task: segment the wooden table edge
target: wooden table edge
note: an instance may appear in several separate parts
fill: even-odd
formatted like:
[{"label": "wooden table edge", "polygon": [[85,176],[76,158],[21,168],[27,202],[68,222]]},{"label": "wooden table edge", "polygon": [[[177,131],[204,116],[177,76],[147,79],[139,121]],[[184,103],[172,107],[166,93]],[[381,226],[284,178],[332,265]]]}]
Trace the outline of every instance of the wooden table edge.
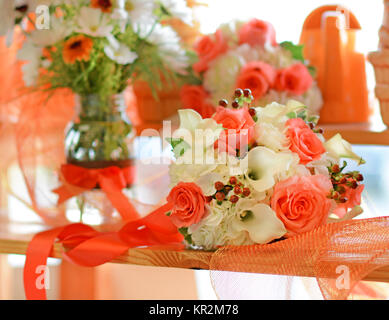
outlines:
[{"label": "wooden table edge", "polygon": [[[139,248],[129,249],[127,253],[111,261],[110,263],[127,264],[154,267],[161,267],[202,270],[209,270],[213,252],[189,250],[175,250],[161,249]],[[19,240],[0,240],[0,254],[10,254],[25,255],[28,247],[28,242]],[[389,265],[374,270],[363,279],[364,281],[385,282],[389,282]],[[270,273],[268,274],[279,275],[309,277],[315,277],[314,272],[308,268],[302,268],[301,274],[282,274]],[[63,248],[61,244],[55,244],[50,257],[61,259],[62,257]],[[244,272],[239,270],[233,270],[236,272]]]}]

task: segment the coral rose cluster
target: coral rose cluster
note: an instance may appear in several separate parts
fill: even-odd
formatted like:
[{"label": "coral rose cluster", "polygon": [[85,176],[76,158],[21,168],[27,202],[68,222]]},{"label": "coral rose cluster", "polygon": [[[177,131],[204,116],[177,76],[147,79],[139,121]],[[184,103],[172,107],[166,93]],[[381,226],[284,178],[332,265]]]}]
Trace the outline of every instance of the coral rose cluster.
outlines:
[{"label": "coral rose cluster", "polygon": [[[298,100],[309,106],[312,114],[318,114],[322,101],[321,94],[308,66],[300,54],[296,55],[297,46],[279,44],[276,40],[276,34],[273,24],[256,18],[244,23],[239,22],[223,25],[213,34],[204,36],[195,44],[194,49],[198,56],[198,60],[192,67],[199,77],[190,89],[184,85],[181,94],[183,108],[193,108],[206,118],[216,109],[218,102],[226,93],[237,87],[242,88],[247,88],[251,90],[257,104],[263,106],[273,101],[284,103],[291,99]],[[201,93],[197,99],[192,99],[191,94],[195,89]]]},{"label": "coral rose cluster", "polygon": [[[173,138],[181,143],[171,143],[177,160],[169,169],[173,188],[167,199],[173,208],[170,214],[171,220],[183,234],[188,245],[210,250],[226,245],[264,244],[287,237],[293,237],[324,225],[336,216],[342,219],[352,217],[361,212],[361,195],[364,188],[362,175],[357,171],[347,171],[347,162],[341,163],[341,158],[348,158],[357,161],[359,165],[365,161],[352,151],[351,146],[338,134],[326,141],[317,125],[317,118],[309,117],[306,106],[296,101],[290,101],[285,105],[274,102],[263,107],[254,107],[250,89],[236,89],[231,105],[227,100],[222,100],[214,115],[210,118],[205,119],[196,111],[189,109],[180,110],[180,136]],[[265,65],[256,63],[251,66],[253,71],[260,73],[267,82],[275,81],[276,76]],[[195,138],[201,130],[207,130],[208,143],[202,144],[204,136],[199,135],[200,141]],[[180,161],[185,158],[194,162]]]}]

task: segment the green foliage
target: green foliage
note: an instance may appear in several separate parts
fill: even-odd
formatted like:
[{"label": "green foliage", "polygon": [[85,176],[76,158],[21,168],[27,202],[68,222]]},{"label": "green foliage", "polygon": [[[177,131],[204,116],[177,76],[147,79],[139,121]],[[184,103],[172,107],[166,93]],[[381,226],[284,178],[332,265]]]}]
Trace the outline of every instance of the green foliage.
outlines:
[{"label": "green foliage", "polygon": [[176,158],[178,158],[182,156],[186,151],[187,150],[191,148],[189,144],[186,142],[185,142],[183,138],[166,138],[166,141],[172,146],[172,150]]},{"label": "green foliage", "polygon": [[193,244],[192,235],[188,233],[188,228],[181,228],[178,230],[184,237],[185,241],[189,244]]},{"label": "green foliage", "polygon": [[291,52],[292,54],[293,59],[300,61],[304,63],[305,61],[303,53],[304,46],[302,45],[296,45],[289,41],[285,41],[285,42],[280,43],[280,46]]}]

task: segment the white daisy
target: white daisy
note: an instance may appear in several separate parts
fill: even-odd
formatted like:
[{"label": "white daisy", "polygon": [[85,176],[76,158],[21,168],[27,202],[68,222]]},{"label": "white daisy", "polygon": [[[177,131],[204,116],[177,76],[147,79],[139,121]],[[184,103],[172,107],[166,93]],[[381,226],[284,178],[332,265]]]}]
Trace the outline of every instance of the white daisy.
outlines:
[{"label": "white daisy", "polygon": [[67,37],[73,30],[61,19],[51,15],[50,22],[50,28],[48,29],[37,30],[33,30],[30,34],[31,41],[37,46],[44,47],[53,45]]},{"label": "white daisy", "polygon": [[117,40],[112,37],[109,38],[110,42],[104,49],[105,54],[112,60],[120,64],[124,65],[133,63],[137,58],[138,56],[135,52],[131,51],[127,46],[123,44],[118,42]]},{"label": "white daisy", "polygon": [[178,73],[185,74],[185,70],[188,66],[189,60],[184,49],[180,46],[180,39],[177,33],[169,26],[164,26],[157,24],[147,39],[147,41],[157,46],[159,50],[158,51],[161,57],[172,70]]},{"label": "white daisy", "polygon": [[79,27],[78,27],[76,31],[82,33],[95,37],[106,37],[112,32],[113,28],[110,21],[109,16],[105,14],[99,9],[87,7],[82,7],[79,14],[77,21]]},{"label": "white daisy", "polygon": [[160,2],[164,9],[171,15],[180,19],[184,22],[189,25],[193,25],[193,17],[191,9],[188,7],[185,0],[160,0]]},{"label": "white daisy", "polygon": [[156,19],[153,12],[156,7],[155,0],[125,0],[124,9],[128,16],[130,23],[134,28],[140,24],[147,24],[151,26]]}]

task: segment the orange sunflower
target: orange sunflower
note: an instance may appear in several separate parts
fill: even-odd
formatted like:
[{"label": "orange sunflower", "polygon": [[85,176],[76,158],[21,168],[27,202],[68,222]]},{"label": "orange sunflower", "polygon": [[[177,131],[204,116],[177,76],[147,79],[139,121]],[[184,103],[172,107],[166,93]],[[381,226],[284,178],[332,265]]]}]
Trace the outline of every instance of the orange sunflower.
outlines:
[{"label": "orange sunflower", "polygon": [[88,61],[90,58],[90,54],[92,50],[93,46],[93,40],[83,35],[79,35],[72,37],[66,41],[63,50],[63,59],[65,63],[69,64],[73,64],[77,61],[83,61],[81,60]]},{"label": "orange sunflower", "polygon": [[99,8],[100,9],[104,12],[106,12],[108,13],[112,11],[113,4],[111,0],[91,0],[91,7],[95,8]]}]

